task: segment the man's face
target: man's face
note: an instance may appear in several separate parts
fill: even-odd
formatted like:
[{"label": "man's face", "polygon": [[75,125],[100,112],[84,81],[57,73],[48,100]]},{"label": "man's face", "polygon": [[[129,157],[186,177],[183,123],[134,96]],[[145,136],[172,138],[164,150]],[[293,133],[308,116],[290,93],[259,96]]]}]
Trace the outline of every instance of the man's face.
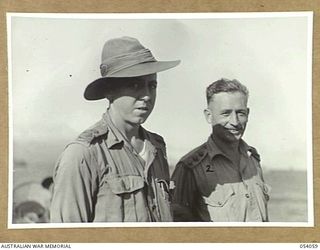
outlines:
[{"label": "man's face", "polygon": [[121,118],[126,122],[133,124],[140,124],[144,123],[152,111],[154,107],[156,98],[157,76],[156,74],[147,75],[138,77],[134,77],[126,79],[126,82],[121,84],[115,91],[113,95],[113,100],[112,104],[118,113]]},{"label": "man's face", "polygon": [[207,122],[212,125],[213,129],[213,133],[220,137],[221,139],[229,141],[239,140],[243,136],[246,126],[248,119],[249,110],[247,107],[247,98],[243,93],[239,92],[222,92],[213,95],[208,107],[204,112]]}]

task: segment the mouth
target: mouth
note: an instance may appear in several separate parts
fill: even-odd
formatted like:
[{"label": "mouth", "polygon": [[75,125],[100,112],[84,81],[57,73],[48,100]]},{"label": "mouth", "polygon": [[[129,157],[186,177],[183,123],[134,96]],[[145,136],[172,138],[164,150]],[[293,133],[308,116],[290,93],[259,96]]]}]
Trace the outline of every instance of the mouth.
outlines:
[{"label": "mouth", "polygon": [[228,131],[234,135],[238,135],[241,134],[241,130],[233,129],[228,129]]},{"label": "mouth", "polygon": [[145,112],[149,111],[149,108],[146,106],[142,106],[144,107],[139,107],[135,109],[141,111]]}]

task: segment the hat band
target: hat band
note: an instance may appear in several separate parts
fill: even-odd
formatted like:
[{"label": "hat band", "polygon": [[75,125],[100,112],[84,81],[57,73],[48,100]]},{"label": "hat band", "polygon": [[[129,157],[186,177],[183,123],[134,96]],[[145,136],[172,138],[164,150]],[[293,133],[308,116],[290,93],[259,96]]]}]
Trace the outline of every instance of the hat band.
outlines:
[{"label": "hat band", "polygon": [[157,60],[153,57],[153,56],[150,50],[146,49],[143,49],[132,53],[124,54],[107,59],[101,62],[100,69],[102,77],[111,76],[115,73],[120,71],[126,68],[139,64],[147,62],[153,62]]}]

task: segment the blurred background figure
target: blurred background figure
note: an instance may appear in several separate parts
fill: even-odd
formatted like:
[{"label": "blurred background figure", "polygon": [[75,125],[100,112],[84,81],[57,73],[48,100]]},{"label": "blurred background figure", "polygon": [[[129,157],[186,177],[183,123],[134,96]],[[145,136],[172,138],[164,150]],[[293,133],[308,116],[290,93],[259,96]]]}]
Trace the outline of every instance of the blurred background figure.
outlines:
[{"label": "blurred background figure", "polygon": [[50,191],[50,193],[52,193],[53,183],[53,177],[49,176],[49,177],[44,178],[42,182],[41,183],[42,186],[46,189]]},{"label": "blurred background figure", "polygon": [[44,207],[37,202],[33,201],[26,201],[21,203],[17,206],[14,209],[13,223],[44,223],[48,222],[49,218],[47,211]]},{"label": "blurred background figure", "polygon": [[49,210],[51,197],[51,193],[49,190],[52,183],[52,177],[50,182],[50,177],[46,177],[42,182],[33,178],[33,176],[28,169],[26,162],[17,162],[15,165],[14,175],[13,192],[13,223],[44,223],[49,222],[49,217],[50,215]]}]

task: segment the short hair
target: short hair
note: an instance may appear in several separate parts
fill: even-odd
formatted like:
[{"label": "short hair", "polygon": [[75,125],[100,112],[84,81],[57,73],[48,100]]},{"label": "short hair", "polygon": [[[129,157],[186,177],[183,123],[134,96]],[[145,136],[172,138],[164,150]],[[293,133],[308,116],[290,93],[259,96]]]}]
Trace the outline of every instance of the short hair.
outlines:
[{"label": "short hair", "polygon": [[248,99],[249,95],[249,92],[247,88],[237,80],[235,79],[231,80],[224,78],[221,79],[216,81],[211,84],[207,87],[206,92],[207,103],[209,104],[212,99],[213,95],[218,93],[225,92],[240,92],[244,94],[247,99]]}]

